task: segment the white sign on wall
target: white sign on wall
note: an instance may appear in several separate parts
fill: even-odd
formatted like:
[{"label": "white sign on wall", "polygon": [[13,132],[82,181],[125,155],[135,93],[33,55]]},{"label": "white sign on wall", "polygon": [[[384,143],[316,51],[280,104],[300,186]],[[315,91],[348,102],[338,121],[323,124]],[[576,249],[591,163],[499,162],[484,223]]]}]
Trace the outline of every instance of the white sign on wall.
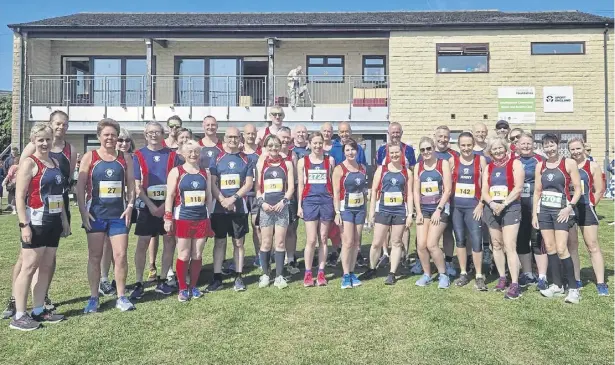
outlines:
[{"label": "white sign on wall", "polygon": [[536,123],[535,110],[535,87],[498,87],[498,120],[504,120],[512,124],[526,123]]},{"label": "white sign on wall", "polygon": [[543,87],[543,108],[545,113],[560,113],[573,112],[573,86],[556,86],[554,87]]}]

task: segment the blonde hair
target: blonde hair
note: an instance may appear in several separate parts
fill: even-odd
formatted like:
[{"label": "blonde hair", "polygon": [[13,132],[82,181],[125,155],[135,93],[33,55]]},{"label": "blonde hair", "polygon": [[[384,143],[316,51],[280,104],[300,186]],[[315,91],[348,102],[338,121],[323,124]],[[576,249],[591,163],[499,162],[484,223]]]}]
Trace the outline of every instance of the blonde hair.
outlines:
[{"label": "blonde hair", "polygon": [[492,155],[492,149],[495,145],[499,144],[503,146],[508,154],[509,151],[510,153],[510,148],[507,141],[504,138],[500,137],[494,137],[490,139],[489,140],[485,149],[484,148],[484,152],[490,155]]},{"label": "blonde hair", "polygon": [[34,140],[39,134],[45,132],[51,134],[53,133],[51,127],[50,127],[48,122],[37,122],[32,128],[30,131],[30,140]]},{"label": "blonde hair", "polygon": [[283,108],[279,106],[272,106],[269,111],[270,115],[272,113],[280,113],[284,118],[285,114]]},{"label": "blonde hair", "polygon": [[[583,147],[584,151],[587,147],[582,137],[581,137],[576,136],[567,141],[567,145],[569,149],[571,144],[571,143],[578,142],[580,142]],[[591,149],[591,146],[588,147]]]},{"label": "blonde hair", "polygon": [[419,142],[419,149],[421,145],[426,142],[430,144],[433,149],[435,149],[435,143],[433,139],[429,137],[425,136],[421,138]]}]

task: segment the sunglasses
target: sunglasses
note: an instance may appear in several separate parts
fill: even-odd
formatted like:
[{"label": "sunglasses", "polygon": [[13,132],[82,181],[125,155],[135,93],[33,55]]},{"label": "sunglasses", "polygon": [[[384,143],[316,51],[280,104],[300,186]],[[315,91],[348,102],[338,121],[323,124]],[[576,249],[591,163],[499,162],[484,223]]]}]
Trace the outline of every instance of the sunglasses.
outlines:
[{"label": "sunglasses", "polygon": [[501,130],[509,130],[509,127],[503,126],[499,126],[501,127],[496,127],[496,129]]},{"label": "sunglasses", "polygon": [[516,140],[520,138],[520,135],[513,135],[515,136],[510,136],[510,139],[511,141]]},{"label": "sunglasses", "polygon": [[158,131],[153,131],[155,132],[146,132],[145,134],[148,136],[157,136],[162,135],[162,132]]},{"label": "sunglasses", "polygon": [[118,138],[117,142],[122,143],[127,142],[125,143],[130,143],[132,140],[129,138],[126,139],[122,138]]},{"label": "sunglasses", "polygon": [[284,114],[280,113],[270,113],[270,115],[277,117],[280,117]]},{"label": "sunglasses", "polygon": [[168,127],[173,129],[180,128],[181,128],[181,125],[180,125],[170,124],[172,125],[168,125]]},{"label": "sunglasses", "polygon": [[419,149],[421,153],[427,152],[431,152],[432,151],[432,147],[428,147],[424,148],[421,148]]}]

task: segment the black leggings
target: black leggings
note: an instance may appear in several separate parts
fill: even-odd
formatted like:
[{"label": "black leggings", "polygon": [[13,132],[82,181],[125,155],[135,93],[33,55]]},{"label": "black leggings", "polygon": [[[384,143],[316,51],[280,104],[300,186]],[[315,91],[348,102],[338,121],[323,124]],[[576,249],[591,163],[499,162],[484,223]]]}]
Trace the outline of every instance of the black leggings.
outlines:
[{"label": "black leggings", "polygon": [[521,209],[521,220],[517,238],[517,243],[516,250],[519,255],[533,253],[536,255],[546,254],[546,249],[542,241],[540,231],[535,229],[532,225],[532,207],[522,204]]}]

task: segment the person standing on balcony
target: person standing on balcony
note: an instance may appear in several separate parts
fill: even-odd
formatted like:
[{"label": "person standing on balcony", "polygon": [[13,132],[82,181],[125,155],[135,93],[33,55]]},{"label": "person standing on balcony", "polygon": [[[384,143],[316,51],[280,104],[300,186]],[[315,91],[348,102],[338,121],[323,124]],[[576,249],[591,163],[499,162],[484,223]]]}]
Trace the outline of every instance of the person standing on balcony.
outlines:
[{"label": "person standing on balcony", "polygon": [[287,82],[289,98],[289,104],[293,109],[297,107],[301,98],[302,98],[304,93],[307,89],[306,85],[300,85],[305,77],[301,65],[300,65],[290,71],[287,77]]},{"label": "person standing on balcony", "polygon": [[296,154],[298,159],[302,158],[309,153],[309,147],[307,139],[308,135],[307,128],[303,125],[297,125],[294,129],[293,144],[291,149]]},{"label": "person standing on balcony", "polygon": [[163,140],[163,146],[175,151],[179,148],[178,139],[179,132],[182,128],[183,122],[179,116],[174,115],[170,117],[167,121],[167,127],[169,131],[167,138]]},{"label": "person standing on balcony", "polygon": [[[256,193],[254,188],[249,192],[247,194],[247,200],[248,210],[251,216],[250,222],[251,223],[253,243],[255,251],[254,266],[260,267],[260,260],[259,256],[260,244],[260,231],[257,225],[257,219],[259,207],[256,203]],[[262,150],[256,142],[257,132],[255,126],[251,124],[246,124],[243,129],[243,136],[244,140],[243,149],[244,155],[245,153],[249,161],[255,168]]]},{"label": "person standing on balcony", "polygon": [[236,275],[234,286],[234,291],[246,291],[242,276],[243,264],[245,254],[244,239],[249,230],[248,221],[248,211],[246,195],[252,190],[254,169],[246,154],[239,150],[240,132],[236,127],[228,127],[225,134],[225,144],[222,152],[211,162],[210,171],[213,197],[216,201],[211,220],[215,240],[213,256],[214,260],[214,279],[206,289],[207,293],[222,289],[222,267],[226,250],[227,237],[231,237],[234,250],[233,256]]},{"label": "person standing on balcony", "polygon": [[201,152],[199,165],[201,169],[206,169],[207,171],[210,167],[211,161],[215,161],[218,155],[223,152],[223,143],[217,136],[218,124],[216,118],[208,114],[203,121],[203,127],[205,135],[198,143],[203,147]]},{"label": "person standing on balcony", "polygon": [[255,143],[259,146],[259,153],[260,155],[263,148],[263,144],[264,140],[268,135],[273,134],[277,134],[278,130],[282,127],[285,115],[283,108],[278,106],[274,106],[270,108],[269,115],[271,123],[270,125],[264,128],[259,129],[257,134]]},{"label": "person standing on balcony", "polygon": [[[131,295],[131,299],[141,299],[144,293],[143,278],[143,273],[145,265],[146,254],[151,238],[159,235],[163,236],[162,273],[166,274],[172,269],[175,246],[175,239],[164,230],[164,223],[163,219],[165,198],[167,189],[166,184],[169,171],[180,163],[180,159],[176,152],[162,145],[164,131],[160,123],[153,121],[146,123],[144,134],[148,145],[134,152],[134,175],[136,182],[136,190],[138,198],[142,201],[144,207],[139,210],[135,229],[135,233],[138,237],[135,256],[136,282],[135,288]],[[165,279],[160,279],[155,289],[156,292],[166,295],[170,295],[174,289]]]}]

